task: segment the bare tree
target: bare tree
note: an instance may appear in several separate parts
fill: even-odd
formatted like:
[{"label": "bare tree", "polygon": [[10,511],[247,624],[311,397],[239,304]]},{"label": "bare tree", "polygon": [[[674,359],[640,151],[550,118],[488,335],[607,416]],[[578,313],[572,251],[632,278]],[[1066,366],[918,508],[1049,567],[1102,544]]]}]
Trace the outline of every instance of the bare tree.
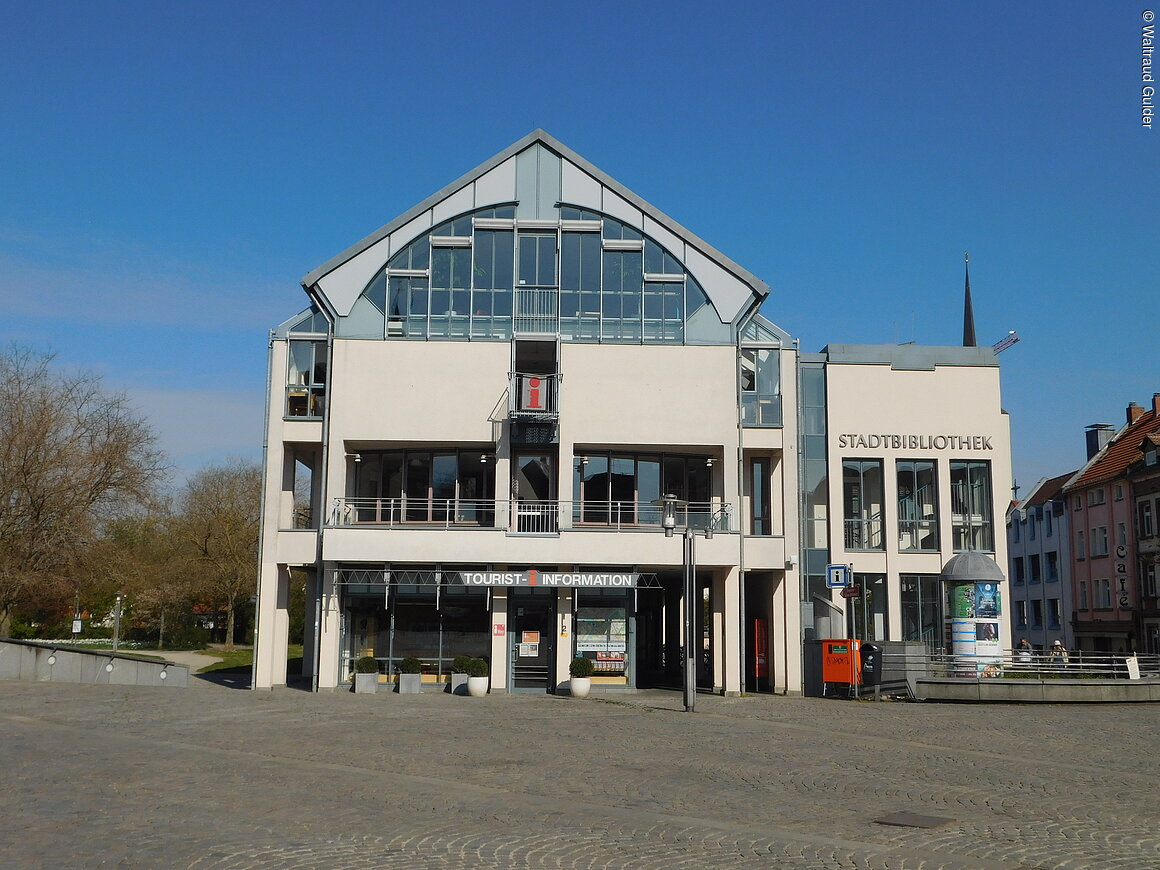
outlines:
[{"label": "bare tree", "polygon": [[10,633],[13,609],[39,588],[62,582],[106,519],[147,502],[168,470],[151,428],[122,394],[105,392],[98,377],[87,373],[66,373],[53,369],[51,356],[15,347],[0,353],[0,637]]},{"label": "bare tree", "polygon": [[261,491],[261,469],[256,463],[235,459],[224,465],[207,467],[190,478],[181,497],[177,520],[192,558],[199,567],[206,594],[226,610],[226,649],[233,649],[236,607],[243,597],[255,588],[258,568]]}]

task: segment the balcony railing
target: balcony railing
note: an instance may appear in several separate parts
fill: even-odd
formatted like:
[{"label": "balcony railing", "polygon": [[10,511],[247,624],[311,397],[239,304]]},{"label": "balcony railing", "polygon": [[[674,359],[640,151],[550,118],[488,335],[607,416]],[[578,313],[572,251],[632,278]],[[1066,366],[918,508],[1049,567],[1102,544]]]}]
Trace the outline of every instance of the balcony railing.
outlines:
[{"label": "balcony railing", "polygon": [[[526,534],[556,534],[564,530],[656,531],[661,529],[661,508],[649,502],[610,501],[419,499],[403,498],[335,498],[332,503],[327,525],[334,527],[358,527],[424,529],[494,529]],[[677,526],[726,532],[735,531],[733,507],[725,502],[688,503],[677,511]]]}]

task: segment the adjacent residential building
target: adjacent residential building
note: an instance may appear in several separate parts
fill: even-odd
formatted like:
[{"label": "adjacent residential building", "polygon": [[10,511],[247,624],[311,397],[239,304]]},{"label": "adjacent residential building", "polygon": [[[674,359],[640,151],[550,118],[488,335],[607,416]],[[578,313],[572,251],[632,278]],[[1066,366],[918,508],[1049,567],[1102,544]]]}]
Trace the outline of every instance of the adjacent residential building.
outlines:
[{"label": "adjacent residential building", "polygon": [[[1148,449],[1160,431],[1160,394],[1155,394],[1149,410],[1133,403],[1127,408],[1125,425],[1116,433],[1105,423],[1088,427],[1089,461],[1064,487],[1072,530],[1072,575],[1074,586],[1073,628],[1078,649],[1102,652],[1144,651],[1157,624],[1155,595],[1147,596],[1149,576],[1155,577],[1155,530],[1148,524],[1156,507],[1155,476],[1147,470]],[[1142,492],[1137,497],[1133,492],[1133,484]],[[1140,551],[1146,541],[1147,557]]]},{"label": "adjacent residential building", "polygon": [[1058,639],[1069,649],[1075,646],[1072,630],[1072,594],[1069,520],[1071,516],[1061,490],[1075,471],[1049,479],[1039,480],[1025,499],[1013,503],[1007,513],[1007,532],[1009,552],[1010,624],[1015,642],[1024,637],[1035,649],[1045,649]]},{"label": "adjacent residential building", "polygon": [[[766,283],[547,134],[536,130],[304,277],[308,307],[271,332],[255,688],[285,685],[291,578],[307,577],[305,672],[318,690],[344,685],[357,658],[375,657],[386,683],[407,655],[421,659],[427,683],[441,683],[458,654],[488,659],[491,691],[555,691],[566,683],[573,656],[593,660],[595,692],[682,685],[682,663],[691,650],[698,688],[719,693],[801,690],[804,642],[826,635],[945,644],[947,603],[938,573],[953,554],[977,550],[1006,566],[1006,539],[994,529],[1010,479],[1009,426],[1000,404],[998,359],[990,348],[838,345],[803,355],[791,335],[758,311],[775,312]],[[987,642],[1010,644],[998,590],[989,589]],[[665,502],[675,502],[677,531],[691,530],[688,541],[664,535]],[[852,568],[846,589],[828,584],[831,564]],[[694,631],[692,650],[683,642],[686,613]]]}]

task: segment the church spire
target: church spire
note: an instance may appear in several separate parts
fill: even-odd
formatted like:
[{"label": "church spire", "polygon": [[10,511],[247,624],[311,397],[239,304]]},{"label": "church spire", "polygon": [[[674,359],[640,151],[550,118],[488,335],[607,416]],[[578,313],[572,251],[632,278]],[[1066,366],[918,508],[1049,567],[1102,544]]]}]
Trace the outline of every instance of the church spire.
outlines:
[{"label": "church spire", "polygon": [[963,347],[976,347],[976,337],[969,276],[969,254],[964,251],[965,275],[965,291],[963,337]]}]

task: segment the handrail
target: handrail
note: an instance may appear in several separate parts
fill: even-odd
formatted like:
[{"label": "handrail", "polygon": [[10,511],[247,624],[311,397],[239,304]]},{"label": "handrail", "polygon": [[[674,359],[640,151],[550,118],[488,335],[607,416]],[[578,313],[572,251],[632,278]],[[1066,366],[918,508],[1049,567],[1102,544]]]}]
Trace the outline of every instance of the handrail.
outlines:
[{"label": "handrail", "polygon": [[[534,534],[555,534],[562,530],[611,529],[618,531],[652,531],[661,529],[661,508],[651,502],[513,499],[418,499],[405,497],[395,498],[333,498],[326,524],[332,527],[504,529],[510,532]],[[719,502],[692,502],[678,508],[677,525],[728,533],[736,531],[733,505]]]}]

